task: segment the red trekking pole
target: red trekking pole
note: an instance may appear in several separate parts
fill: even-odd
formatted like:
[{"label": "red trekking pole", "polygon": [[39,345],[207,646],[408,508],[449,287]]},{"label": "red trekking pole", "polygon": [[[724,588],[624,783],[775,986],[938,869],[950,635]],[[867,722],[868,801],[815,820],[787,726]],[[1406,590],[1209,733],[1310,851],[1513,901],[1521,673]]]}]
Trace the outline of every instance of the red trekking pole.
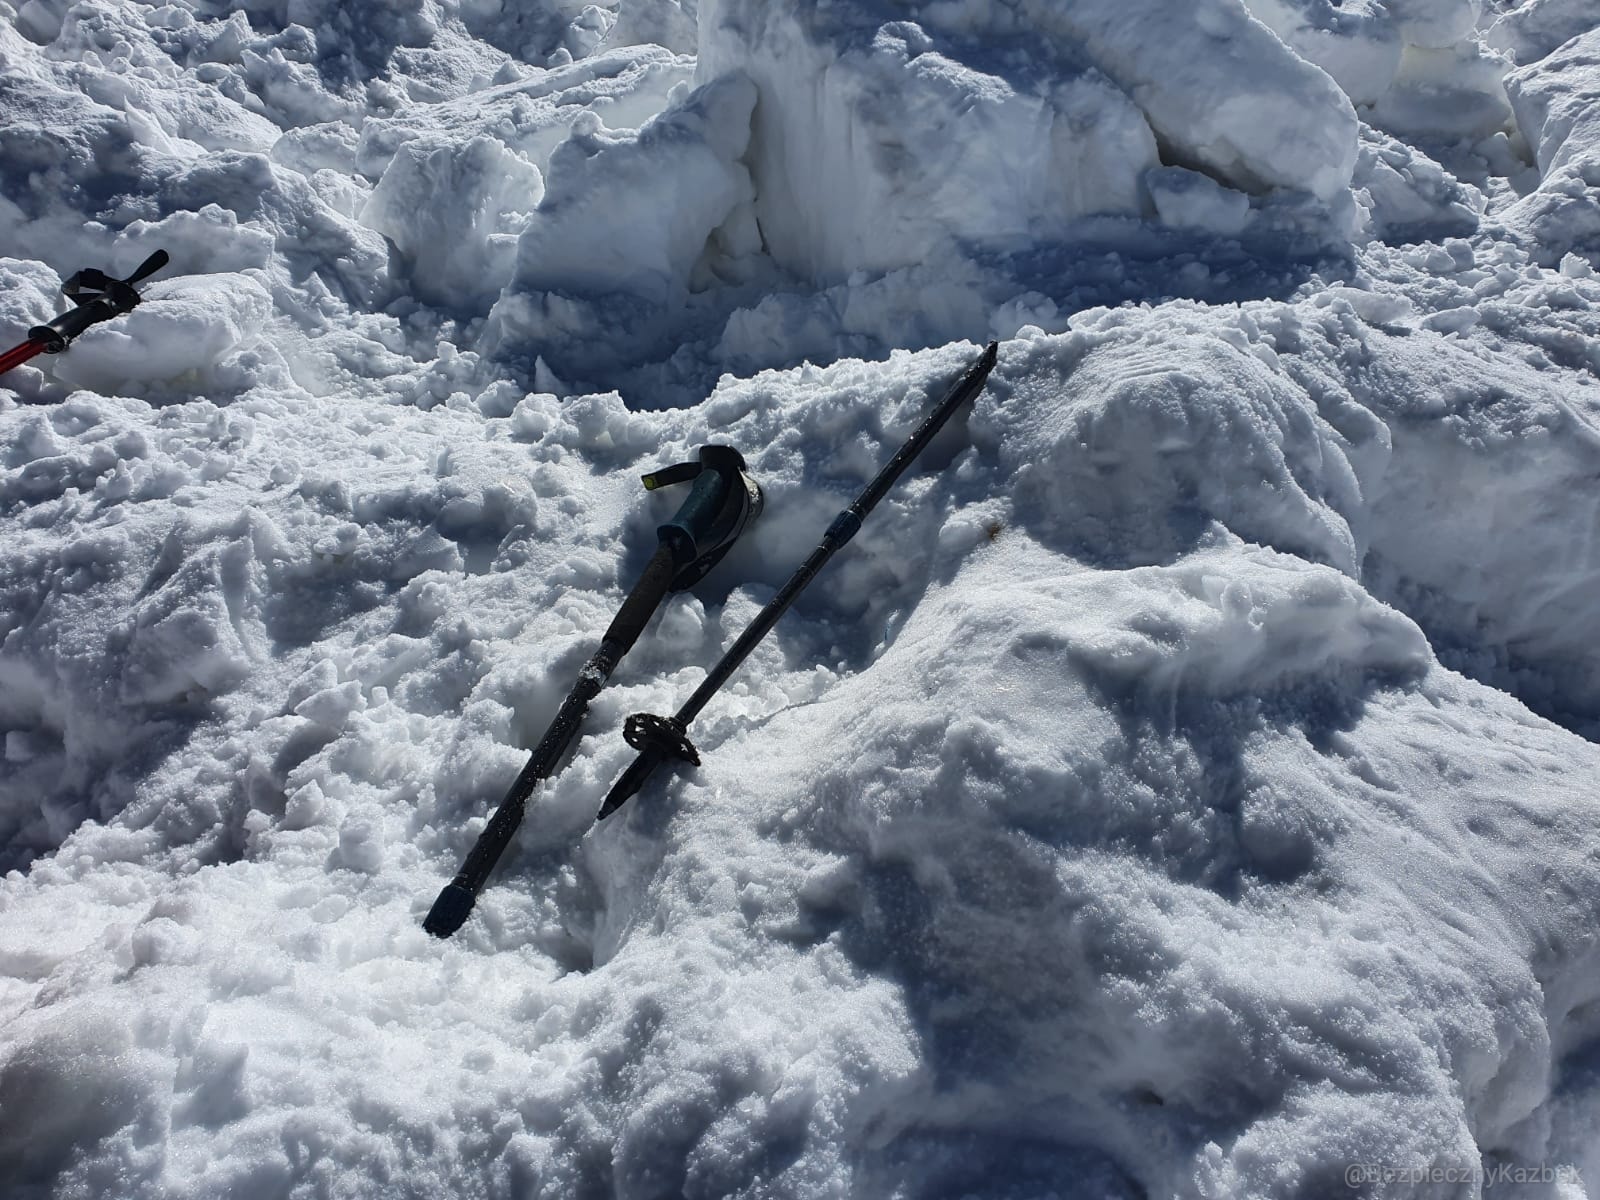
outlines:
[{"label": "red trekking pole", "polygon": [[62,293],[74,302],[74,307],[45,324],[30,328],[26,341],[0,355],[0,373],[4,373],[41,353],[58,353],[66,349],[77,336],[90,326],[124,314],[137,305],[141,298],[134,286],[167,264],[169,257],[165,250],[157,250],[125,279],[113,279],[97,269],[89,268],[76,272],[62,286]]}]

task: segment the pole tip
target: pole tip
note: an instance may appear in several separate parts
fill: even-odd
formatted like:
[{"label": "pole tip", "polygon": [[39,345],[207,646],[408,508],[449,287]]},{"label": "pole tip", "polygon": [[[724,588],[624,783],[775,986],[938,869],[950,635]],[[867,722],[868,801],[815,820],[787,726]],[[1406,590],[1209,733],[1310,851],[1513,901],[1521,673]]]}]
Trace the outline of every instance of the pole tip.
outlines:
[{"label": "pole tip", "polygon": [[423,922],[423,929],[432,936],[443,939],[449,937],[460,928],[472,911],[476,897],[473,891],[458,882],[452,882],[441,891]]},{"label": "pole tip", "polygon": [[641,789],[656,765],[656,756],[646,752],[638,754],[634,761],[612,786],[596,816],[596,822],[605,820],[619,809]]}]

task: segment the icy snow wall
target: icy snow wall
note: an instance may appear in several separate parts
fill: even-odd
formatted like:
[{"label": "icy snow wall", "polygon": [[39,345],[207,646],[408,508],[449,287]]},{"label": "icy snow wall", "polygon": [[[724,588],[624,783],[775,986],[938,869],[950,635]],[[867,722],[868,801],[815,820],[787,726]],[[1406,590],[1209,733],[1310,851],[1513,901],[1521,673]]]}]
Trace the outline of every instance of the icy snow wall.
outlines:
[{"label": "icy snow wall", "polygon": [[1200,167],[1238,188],[1297,187],[1329,199],[1349,184],[1356,156],[1356,119],[1348,101],[1326,74],[1297,57],[1237,4],[1216,1],[1180,6],[1144,0],[1065,5],[1032,0],[991,6],[763,4],[748,0],[719,0],[701,7],[699,79],[741,70],[759,89],[749,161],[756,180],[758,219],[771,254],[799,274],[820,280],[919,263],[951,240],[1001,244],[1061,236],[1073,219],[1096,213],[1140,213],[1142,173],[1158,164],[1158,138],[1170,161]]},{"label": "icy snow wall", "polygon": [[1539,187],[1507,211],[1506,225],[1525,236],[1538,260],[1553,265],[1569,252],[1600,254],[1600,29],[1593,29],[1563,44],[1556,52],[1509,75],[1507,83],[1519,125],[1535,157],[1542,176]]}]

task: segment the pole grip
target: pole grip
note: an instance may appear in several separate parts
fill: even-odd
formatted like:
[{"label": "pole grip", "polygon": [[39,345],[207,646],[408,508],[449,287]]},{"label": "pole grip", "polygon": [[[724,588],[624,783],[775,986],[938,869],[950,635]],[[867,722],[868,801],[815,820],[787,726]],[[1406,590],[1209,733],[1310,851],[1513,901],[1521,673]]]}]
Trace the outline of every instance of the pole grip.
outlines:
[{"label": "pole grip", "polygon": [[47,353],[59,353],[89,327],[117,316],[126,311],[106,296],[100,296],[66,311],[42,325],[33,327],[29,332],[30,339],[42,342]]}]

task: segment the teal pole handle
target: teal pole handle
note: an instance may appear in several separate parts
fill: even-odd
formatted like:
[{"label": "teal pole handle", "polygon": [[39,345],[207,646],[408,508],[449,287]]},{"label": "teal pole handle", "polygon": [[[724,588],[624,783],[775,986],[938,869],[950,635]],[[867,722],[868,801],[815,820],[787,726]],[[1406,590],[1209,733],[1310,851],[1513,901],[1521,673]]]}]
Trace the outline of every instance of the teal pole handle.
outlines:
[{"label": "teal pole handle", "polygon": [[670,589],[679,592],[699,581],[726,553],[747,525],[759,515],[764,503],[761,489],[747,473],[742,455],[730,446],[708,445],[700,447],[697,463],[683,463],[644,475],[647,490],[694,479],[692,490],[673,518],[657,528],[660,545],[670,548],[676,569]]}]

